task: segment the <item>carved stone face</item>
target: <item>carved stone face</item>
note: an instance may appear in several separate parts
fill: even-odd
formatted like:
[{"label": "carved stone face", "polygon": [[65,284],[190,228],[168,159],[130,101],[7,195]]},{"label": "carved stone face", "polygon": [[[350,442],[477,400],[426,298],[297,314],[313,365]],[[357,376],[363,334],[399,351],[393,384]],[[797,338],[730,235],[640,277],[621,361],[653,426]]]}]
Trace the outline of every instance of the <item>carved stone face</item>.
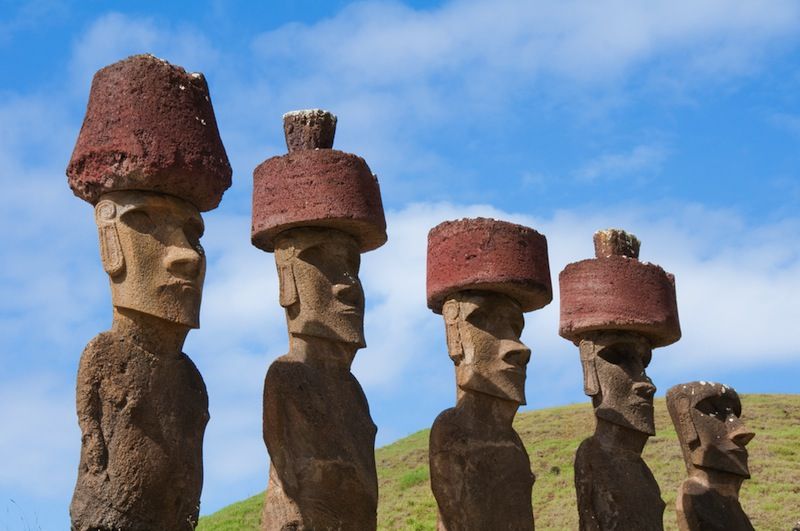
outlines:
[{"label": "carved stone face", "polygon": [[[687,409],[682,418],[690,420],[692,425],[678,426],[679,434],[682,444],[688,444],[692,465],[718,470],[749,478],[748,455],[746,446],[755,435],[746,428],[740,418],[741,412],[741,403],[737,393],[731,388],[720,384],[705,382],[697,382],[687,385],[686,399],[678,402]],[[684,416],[688,412],[688,419]]]},{"label": "carved stone face", "polygon": [[199,327],[199,313],[206,266],[205,254],[199,242],[204,230],[203,222],[197,208],[177,197],[153,193],[133,191],[121,191],[105,194],[95,207],[95,219],[98,227],[103,265],[111,280],[112,300],[115,307],[133,310],[192,328]]},{"label": "carved stone face", "polygon": [[585,389],[593,398],[596,416],[612,423],[651,435],[655,435],[653,398],[656,389],[645,372],[651,357],[651,348],[649,342],[643,337],[634,333],[606,333],[599,335],[590,341],[584,340],[580,345],[584,367]]},{"label": "carved stone face", "polygon": [[473,292],[458,293],[446,301],[443,310],[446,326],[449,354],[456,364],[457,384],[461,389],[483,393],[525,405],[525,390],[526,368],[531,352],[519,339],[524,325],[523,315],[520,306],[512,299],[504,295],[490,292]]},{"label": "carved stone face", "polygon": [[275,252],[279,276],[281,305],[286,309],[289,333],[323,338],[355,345],[358,349],[366,346],[363,327],[364,311],[364,294],[358,275],[360,264],[360,254],[357,242],[352,236],[338,230],[315,228],[297,228],[285,231],[277,239]]}]

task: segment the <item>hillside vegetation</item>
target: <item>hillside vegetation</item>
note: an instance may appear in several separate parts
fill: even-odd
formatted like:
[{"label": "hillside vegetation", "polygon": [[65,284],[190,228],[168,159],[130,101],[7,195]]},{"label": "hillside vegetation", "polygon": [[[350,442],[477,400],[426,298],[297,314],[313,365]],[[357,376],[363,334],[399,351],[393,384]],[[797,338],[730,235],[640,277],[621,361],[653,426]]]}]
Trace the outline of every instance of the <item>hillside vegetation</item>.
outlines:
[{"label": "hillside vegetation", "polygon": [[[757,434],[749,446],[752,479],[744,483],[740,499],[756,530],[787,530],[800,519],[800,395],[743,395],[743,420]],[[579,443],[593,431],[594,419],[589,403],[521,413],[516,417],[515,426],[526,446],[537,478],[533,491],[533,503],[537,531],[577,529],[578,520],[573,482],[573,458]],[[427,447],[429,430],[423,430],[376,451],[380,492],[379,513],[379,529],[435,530],[436,504],[430,490]],[[658,435],[650,439],[643,454],[660,485],[667,507],[664,518],[665,529],[676,529],[674,506],[676,491],[686,474],[676,435],[662,399],[657,399],[655,404]],[[263,493],[201,518],[198,531],[241,531],[258,530]]]}]

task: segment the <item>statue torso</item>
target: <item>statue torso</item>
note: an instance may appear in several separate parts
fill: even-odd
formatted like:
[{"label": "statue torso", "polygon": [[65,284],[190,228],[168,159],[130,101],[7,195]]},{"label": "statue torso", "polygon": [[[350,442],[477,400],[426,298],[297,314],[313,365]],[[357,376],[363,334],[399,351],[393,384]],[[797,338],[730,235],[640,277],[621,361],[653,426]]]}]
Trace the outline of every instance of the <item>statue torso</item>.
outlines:
[{"label": "statue torso", "polygon": [[683,482],[679,490],[678,495],[677,509],[679,526],[682,531],[750,531],[754,529],[736,497],[725,496],[690,478]]},{"label": "statue torso", "polygon": [[501,432],[480,429],[463,417],[455,407],[441,413],[433,424],[430,440],[430,460],[431,486],[439,507],[440,529],[451,531],[474,530],[532,530],[534,526],[531,498],[532,487],[535,479],[530,467],[529,457],[518,435],[510,426]]},{"label": "statue torso", "polygon": [[197,520],[202,482],[202,441],[208,418],[208,397],[200,374],[186,355],[158,356],[144,350],[127,338],[106,331],[91,341],[81,357],[77,388],[79,421],[83,434],[83,440],[78,480],[71,507],[74,529],[178,530],[191,529]]},{"label": "statue torso", "polygon": [[264,436],[271,459],[270,482],[262,520],[264,529],[283,529],[293,524],[289,529],[337,529],[370,530],[376,527],[378,490],[374,453],[374,442],[377,429],[371,419],[366,398],[361,387],[348,369],[332,370],[316,368],[284,356],[272,364],[265,379],[264,398]]},{"label": "statue torso", "polygon": [[663,512],[666,505],[661,498],[659,487],[652,473],[639,454],[629,451],[607,448],[599,444],[593,436],[582,442],[576,454],[575,467],[575,481],[581,530],[654,531],[663,530]]}]

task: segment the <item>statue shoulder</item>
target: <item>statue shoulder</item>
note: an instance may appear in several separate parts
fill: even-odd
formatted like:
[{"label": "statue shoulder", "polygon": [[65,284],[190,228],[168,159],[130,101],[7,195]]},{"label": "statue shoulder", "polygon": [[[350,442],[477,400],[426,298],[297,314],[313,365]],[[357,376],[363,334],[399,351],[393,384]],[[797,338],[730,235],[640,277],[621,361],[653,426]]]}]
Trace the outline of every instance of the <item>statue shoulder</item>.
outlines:
[{"label": "statue shoulder", "polygon": [[434,421],[431,430],[431,441],[451,438],[455,435],[463,431],[458,420],[455,408],[450,408],[441,412]]},{"label": "statue shoulder", "polygon": [[90,340],[85,347],[81,355],[79,368],[79,372],[85,372],[92,369],[99,369],[105,360],[111,361],[119,358],[120,346],[120,339],[111,331],[106,331],[99,334]]},{"label": "statue shoulder", "polygon": [[690,477],[682,482],[680,489],[680,494],[683,496],[699,496],[704,494],[709,491],[709,487],[693,478]]}]

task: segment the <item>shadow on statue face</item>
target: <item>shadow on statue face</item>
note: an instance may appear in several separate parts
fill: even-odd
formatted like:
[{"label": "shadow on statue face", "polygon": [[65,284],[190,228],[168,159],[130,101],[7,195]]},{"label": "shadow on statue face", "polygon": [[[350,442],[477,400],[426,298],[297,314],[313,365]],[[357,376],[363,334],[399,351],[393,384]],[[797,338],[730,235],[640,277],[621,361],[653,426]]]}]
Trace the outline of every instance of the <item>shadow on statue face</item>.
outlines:
[{"label": "shadow on statue face", "polygon": [[359,348],[365,347],[364,330],[364,293],[358,276],[360,264],[360,253],[358,243],[352,236],[334,229],[296,228],[282,233],[276,245],[276,256],[281,286],[281,304],[286,308],[289,333],[324,338],[353,345]]},{"label": "shadow on statue face", "polygon": [[112,301],[115,307],[129,309],[193,328],[199,327],[199,315],[206,264],[205,255],[199,241],[204,229],[202,218],[194,206],[176,197],[153,193],[133,191],[121,191],[105,194],[95,207],[95,217],[98,226],[103,264],[111,279]]},{"label": "shadow on statue face", "polygon": [[690,446],[692,463],[696,466],[722,471],[749,478],[748,455],[746,446],[755,435],[746,428],[740,418],[741,410],[741,403],[735,391],[719,384],[708,383],[700,386],[700,391],[696,394],[695,405],[690,408],[690,416],[698,439]]},{"label": "shadow on statue face", "polygon": [[457,384],[461,389],[483,393],[522,404],[526,404],[525,397],[526,368],[532,352],[520,340],[525,321],[520,307],[513,299],[501,294],[473,291],[460,293],[446,302],[443,311],[447,328],[449,351],[456,364]]},{"label": "shadow on statue face", "polygon": [[656,388],[645,372],[651,357],[651,347],[645,338],[634,334],[603,335],[594,342],[595,353],[593,360],[600,392],[593,397],[597,417],[618,425],[651,435],[655,435],[653,398]]}]

